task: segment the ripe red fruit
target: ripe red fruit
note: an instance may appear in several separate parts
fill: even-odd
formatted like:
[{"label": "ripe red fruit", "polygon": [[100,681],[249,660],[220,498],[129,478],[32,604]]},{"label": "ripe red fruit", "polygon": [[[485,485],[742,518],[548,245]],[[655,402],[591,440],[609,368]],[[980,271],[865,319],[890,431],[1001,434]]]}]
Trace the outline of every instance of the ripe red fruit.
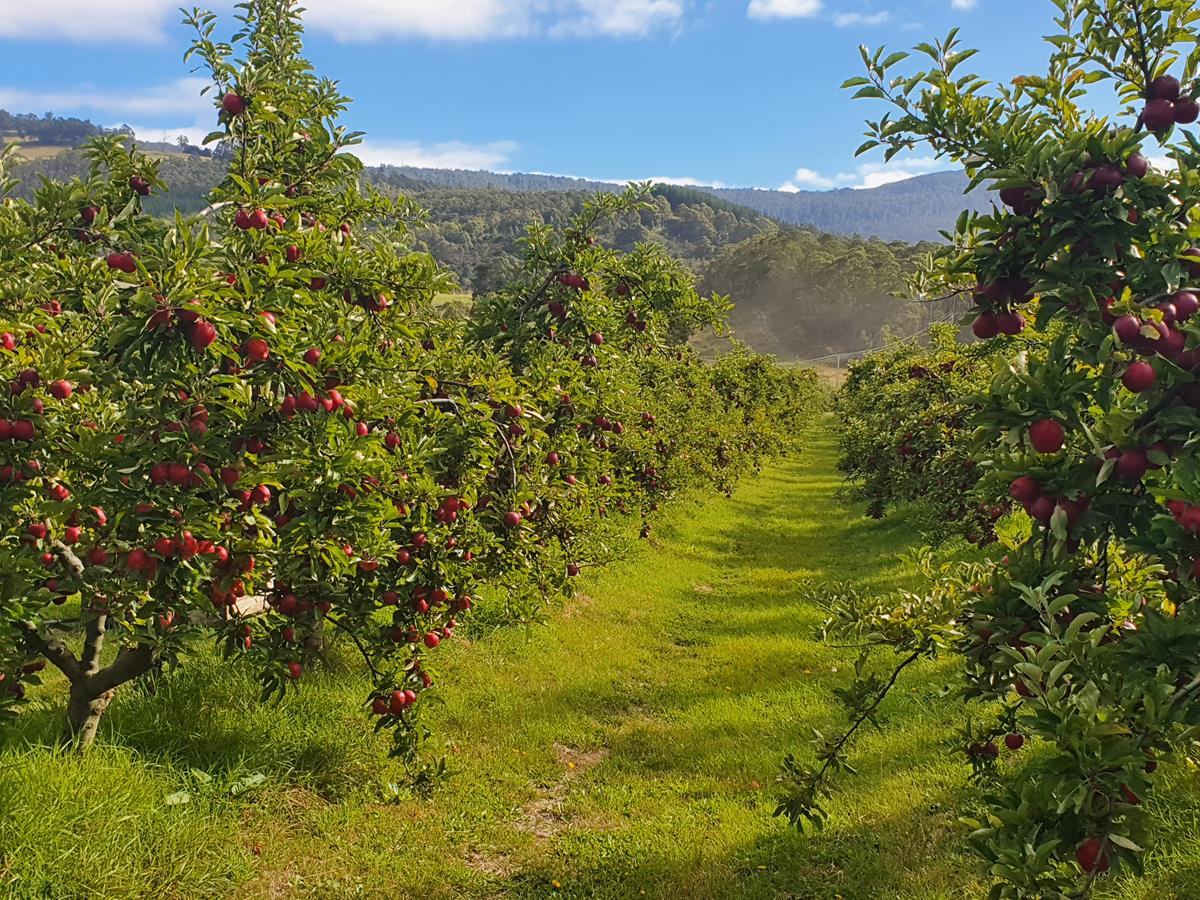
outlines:
[{"label": "ripe red fruit", "polygon": [[1076,852],[1076,860],[1086,874],[1099,874],[1108,870],[1109,864],[1107,853],[1102,852],[1103,842],[1099,837],[1086,837],[1080,844]]},{"label": "ripe red fruit", "polygon": [[1017,733],[1010,733],[1004,738],[1005,746],[1011,751],[1016,751],[1022,748],[1025,742],[1024,736]]},{"label": "ripe red fruit", "polygon": [[559,465],[561,460],[560,455],[556,452],[552,451],[547,454],[546,461],[549,466],[554,467]]},{"label": "ripe red fruit", "polygon": [[306,363],[313,366],[317,365],[322,356],[322,351],[319,349],[314,347],[307,350],[304,354],[303,358]]},{"label": "ripe red fruit", "polygon": [[1174,103],[1175,121],[1178,124],[1190,124],[1196,121],[1200,114],[1200,104],[1193,98],[1182,98]]},{"label": "ripe red fruit", "polygon": [[424,636],[423,643],[429,648],[435,648],[440,644],[441,640],[440,636],[435,632],[429,632]]},{"label": "ripe red fruit", "polygon": [[93,224],[100,210],[95,206],[90,205],[82,208],[80,215],[81,221],[85,224],[89,225]]},{"label": "ripe red fruit", "polygon": [[258,505],[265,505],[269,503],[272,495],[269,487],[265,485],[260,484],[253,489],[250,494],[251,503]]},{"label": "ripe red fruit", "polygon": [[139,548],[133,550],[128,554],[127,563],[129,568],[134,571],[145,571],[152,570],[155,565],[154,561],[145,550]]},{"label": "ripe red fruit", "polygon": [[299,679],[303,673],[303,668],[301,663],[294,661],[287,663],[287,669],[288,677],[293,680]]},{"label": "ripe red fruit", "polygon": [[1065,432],[1061,424],[1053,419],[1043,419],[1035,422],[1030,426],[1029,435],[1031,443],[1036,451],[1040,453],[1055,453],[1062,449],[1064,442]]},{"label": "ripe red fruit", "polygon": [[1160,75],[1149,84],[1149,95],[1151,99],[1174,101],[1180,97],[1180,82],[1172,75]]},{"label": "ripe red fruit", "polygon": [[239,116],[244,113],[246,106],[245,99],[239,95],[233,92],[228,92],[223,96],[221,104],[223,110],[231,116]]},{"label": "ripe red fruit", "polygon": [[69,381],[63,380],[59,380],[52,383],[49,387],[50,394],[57,399],[64,400],[73,395],[73,388]]},{"label": "ripe red fruit", "polygon": [[1149,170],[1149,163],[1145,156],[1140,153],[1136,152],[1126,160],[1126,172],[1135,178],[1144,178]]},{"label": "ripe red fruit", "polygon": [[1140,797],[1126,784],[1122,784],[1120,789],[1124,799],[1128,804],[1136,806],[1141,805],[1142,801]]},{"label": "ripe red fruit", "polygon": [[1147,455],[1144,450],[1137,449],[1124,451],[1117,459],[1113,471],[1118,477],[1131,481],[1139,481],[1146,473],[1150,466]]},{"label": "ripe red fruit", "polygon": [[1032,189],[1026,186],[1004,188],[1000,190],[999,196],[1002,203],[1014,209],[1026,205],[1031,197]]},{"label": "ripe red fruit", "polygon": [[109,556],[106,550],[100,546],[95,546],[88,554],[88,561],[90,565],[101,566],[106,564],[109,560]]},{"label": "ripe red fruit", "polygon": [[190,328],[188,339],[192,347],[198,350],[204,350],[216,341],[217,333],[216,328],[209,322],[197,319]]},{"label": "ripe red fruit", "polygon": [[6,332],[0,335],[0,347],[7,351],[14,351],[17,345],[17,339],[13,334]]},{"label": "ripe red fruit", "polygon": [[993,338],[997,336],[999,332],[999,327],[995,313],[988,311],[984,311],[975,319],[972,325],[972,331],[977,338],[985,340]]},{"label": "ripe red fruit", "polygon": [[1053,516],[1054,512],[1057,507],[1057,503],[1055,499],[1048,496],[1042,495],[1033,500],[1029,507],[1029,514],[1036,520],[1044,524],[1049,522]]},{"label": "ripe red fruit", "polygon": [[176,542],[170,538],[164,537],[158,537],[154,543],[154,552],[165,559],[168,559],[174,556],[176,549]]},{"label": "ripe red fruit", "polygon": [[289,245],[286,249],[285,254],[287,262],[291,263],[295,263],[302,257],[302,252],[298,246],[294,245]]},{"label": "ripe red fruit", "polygon": [[243,350],[247,363],[263,362],[270,357],[270,347],[266,340],[259,338],[253,338],[246,341]]},{"label": "ripe red fruit", "polygon": [[1136,316],[1130,315],[1124,315],[1117,318],[1113,323],[1113,331],[1117,338],[1124,344],[1130,344],[1137,340],[1140,335],[1141,326],[1141,322]]},{"label": "ripe red fruit", "polygon": [[149,183],[145,179],[140,176],[135,175],[130,177],[129,182],[129,186],[133,191],[141,196],[146,196],[150,194],[151,190]]},{"label": "ripe red fruit", "polygon": [[575,577],[579,575],[581,570],[579,564],[572,563],[567,565],[567,575],[570,577]]},{"label": "ripe red fruit", "polygon": [[1142,120],[1147,129],[1153,132],[1160,133],[1169,130],[1175,123],[1175,105],[1170,99],[1154,99],[1148,101],[1145,105],[1142,112]]},{"label": "ripe red fruit", "polygon": [[517,528],[521,523],[523,518],[520,512],[514,511],[510,511],[505,514],[503,519],[505,527],[512,529]]},{"label": "ripe red fruit", "polygon": [[1200,278],[1200,247],[1193,246],[1187,249],[1184,254],[1184,261],[1188,271],[1189,276],[1193,278]]},{"label": "ripe red fruit", "polygon": [[389,710],[389,706],[388,701],[381,697],[377,697],[372,702],[372,711],[375,715],[380,716],[388,714]]},{"label": "ripe red fruit", "polygon": [[268,215],[265,210],[260,208],[252,211],[248,216],[248,221],[251,228],[257,230],[265,230],[268,226],[270,221]]},{"label": "ripe red fruit", "polygon": [[11,423],[11,435],[13,441],[29,442],[33,441],[36,435],[36,428],[33,422],[28,420],[18,420]]},{"label": "ripe red fruit", "polygon": [[187,465],[180,463],[173,463],[168,466],[168,477],[172,484],[181,487],[187,486],[191,479],[191,472]]},{"label": "ripe red fruit", "polygon": [[1182,322],[1190,318],[1200,310],[1200,299],[1193,293],[1189,291],[1181,291],[1173,296],[1171,303],[1175,308],[1177,319]]},{"label": "ripe red fruit", "polygon": [[136,272],[137,268],[136,262],[132,253],[124,252],[125,253],[114,252],[107,255],[106,262],[109,268],[123,272],[128,274]]},{"label": "ripe red fruit", "polygon": [[1020,333],[1025,328],[1025,321],[1023,317],[1019,312],[1011,311],[1005,311],[996,314],[996,321],[999,331],[1004,334],[1011,336]]},{"label": "ripe red fruit", "polygon": [[1130,364],[1122,376],[1122,382],[1127,389],[1134,393],[1142,393],[1153,387],[1156,381],[1156,375],[1154,369],[1147,361],[1137,361]]},{"label": "ripe red fruit", "polygon": [[1110,193],[1123,185],[1124,177],[1120,167],[1113,163],[1106,162],[1098,166],[1093,170],[1090,183],[1094,191],[1098,193]]},{"label": "ripe red fruit", "polygon": [[68,526],[64,531],[63,542],[68,545],[73,545],[78,543],[82,532],[80,527],[76,526]]},{"label": "ripe red fruit", "polygon": [[591,344],[595,346],[603,345],[604,341],[604,337],[602,333],[598,332],[590,334],[588,339]]}]

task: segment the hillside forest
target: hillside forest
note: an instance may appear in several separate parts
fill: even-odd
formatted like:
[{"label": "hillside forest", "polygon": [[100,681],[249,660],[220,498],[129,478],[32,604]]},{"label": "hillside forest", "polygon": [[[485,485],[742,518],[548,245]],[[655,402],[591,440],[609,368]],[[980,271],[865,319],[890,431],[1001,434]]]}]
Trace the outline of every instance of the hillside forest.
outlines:
[{"label": "hillside forest", "polygon": [[[599,230],[603,241],[626,253],[645,241],[660,245],[695,272],[706,290],[729,296],[734,304],[729,320],[731,334],[756,349],[795,362],[880,347],[889,337],[913,335],[946,316],[946,309],[895,300],[905,275],[930,246],[829,233],[806,226],[791,225],[702,189],[656,184],[646,207],[620,214]],[[578,214],[594,191],[615,186],[564,178],[381,166],[364,169],[364,181],[389,196],[406,195],[421,211],[412,222],[415,248],[429,253],[455,274],[460,291],[484,295],[507,283],[521,263],[521,241],[532,221],[559,227]],[[227,164],[220,152],[208,156],[180,151],[173,145],[149,145],[171,190],[146,197],[144,206],[152,215],[169,216],[177,209],[188,215],[204,208],[209,191],[223,179]],[[80,150],[65,148],[55,154],[41,154],[11,167],[20,184],[14,195],[29,198],[42,177],[60,180],[86,176],[88,166]],[[878,202],[868,214],[883,219],[903,211],[884,212]],[[56,117],[11,116],[7,120],[50,122]],[[848,198],[859,209],[872,198]],[[833,193],[875,195],[880,190]],[[757,197],[775,210],[775,198]],[[961,189],[951,189],[962,203]]]}]

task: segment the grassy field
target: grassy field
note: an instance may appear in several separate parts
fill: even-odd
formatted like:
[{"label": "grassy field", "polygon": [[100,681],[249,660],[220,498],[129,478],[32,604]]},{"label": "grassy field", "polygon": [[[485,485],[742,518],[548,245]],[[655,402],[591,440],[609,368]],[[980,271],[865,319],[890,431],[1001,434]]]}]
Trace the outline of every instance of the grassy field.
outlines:
[{"label": "grassy field", "polygon": [[[258,705],[250,678],[203,659],[163,680],[154,692],[119,697],[99,746],[82,761],[49,749],[58,711],[39,703],[0,754],[0,892],[9,897],[596,898],[978,898],[985,893],[962,846],[958,816],[972,798],[963,765],[942,746],[957,725],[956,709],[940,696],[955,672],[934,664],[910,675],[885,709],[892,728],[867,735],[855,753],[860,774],[837,799],[826,831],[802,836],[772,816],[780,757],[789,750],[806,751],[811,729],[837,726],[830,690],[847,682],[849,655],[813,640],[822,612],[810,596],[822,581],[851,580],[883,589],[913,581],[903,554],[912,540],[902,520],[874,522],[837,503],[833,443],[819,438],[808,452],[743,485],[735,496],[681,509],[631,559],[593,582],[543,630],[496,633],[450,647],[443,669],[442,703],[429,718],[454,773],[423,796],[398,786],[405,774],[368,730],[358,709],[363,682],[349,655],[307,681],[303,693],[274,708]],[[1172,839],[1150,857],[1148,878],[1114,883],[1109,897],[1200,897],[1197,801],[1192,772],[1168,772],[1173,806],[1148,805]]]},{"label": "grassy field", "polygon": [[[45,145],[25,143],[21,143],[19,147],[15,152],[26,159],[35,160],[52,158],[67,150],[67,146],[59,145]],[[0,138],[0,151],[7,145]]]}]

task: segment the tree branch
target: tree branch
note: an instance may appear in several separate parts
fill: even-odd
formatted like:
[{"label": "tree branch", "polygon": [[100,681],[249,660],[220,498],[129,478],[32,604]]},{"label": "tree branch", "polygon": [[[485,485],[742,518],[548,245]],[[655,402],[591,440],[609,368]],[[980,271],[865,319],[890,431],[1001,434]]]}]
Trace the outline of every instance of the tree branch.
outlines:
[{"label": "tree branch", "polygon": [[80,663],[66,646],[56,639],[42,637],[37,628],[32,622],[25,621],[18,624],[22,630],[24,643],[47,660],[62,672],[73,684],[83,678],[84,674]]},{"label": "tree branch", "polygon": [[152,668],[155,662],[155,655],[152,647],[144,645],[122,648],[113,663],[107,667],[94,673],[89,680],[89,687],[98,696],[146,673]]}]

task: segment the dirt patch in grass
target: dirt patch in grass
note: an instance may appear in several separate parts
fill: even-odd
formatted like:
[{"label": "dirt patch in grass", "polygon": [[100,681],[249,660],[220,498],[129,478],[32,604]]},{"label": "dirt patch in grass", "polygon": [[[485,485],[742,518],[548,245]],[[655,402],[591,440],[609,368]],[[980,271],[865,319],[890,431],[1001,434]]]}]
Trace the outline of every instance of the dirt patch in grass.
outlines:
[{"label": "dirt patch in grass", "polygon": [[603,761],[610,752],[604,748],[582,750],[555,743],[553,750],[557,759],[564,767],[563,773],[555,783],[541,791],[539,795],[524,805],[516,824],[517,829],[533,835],[540,841],[548,840],[565,831],[583,824],[565,812],[564,805],[572,783],[588,770]]}]

